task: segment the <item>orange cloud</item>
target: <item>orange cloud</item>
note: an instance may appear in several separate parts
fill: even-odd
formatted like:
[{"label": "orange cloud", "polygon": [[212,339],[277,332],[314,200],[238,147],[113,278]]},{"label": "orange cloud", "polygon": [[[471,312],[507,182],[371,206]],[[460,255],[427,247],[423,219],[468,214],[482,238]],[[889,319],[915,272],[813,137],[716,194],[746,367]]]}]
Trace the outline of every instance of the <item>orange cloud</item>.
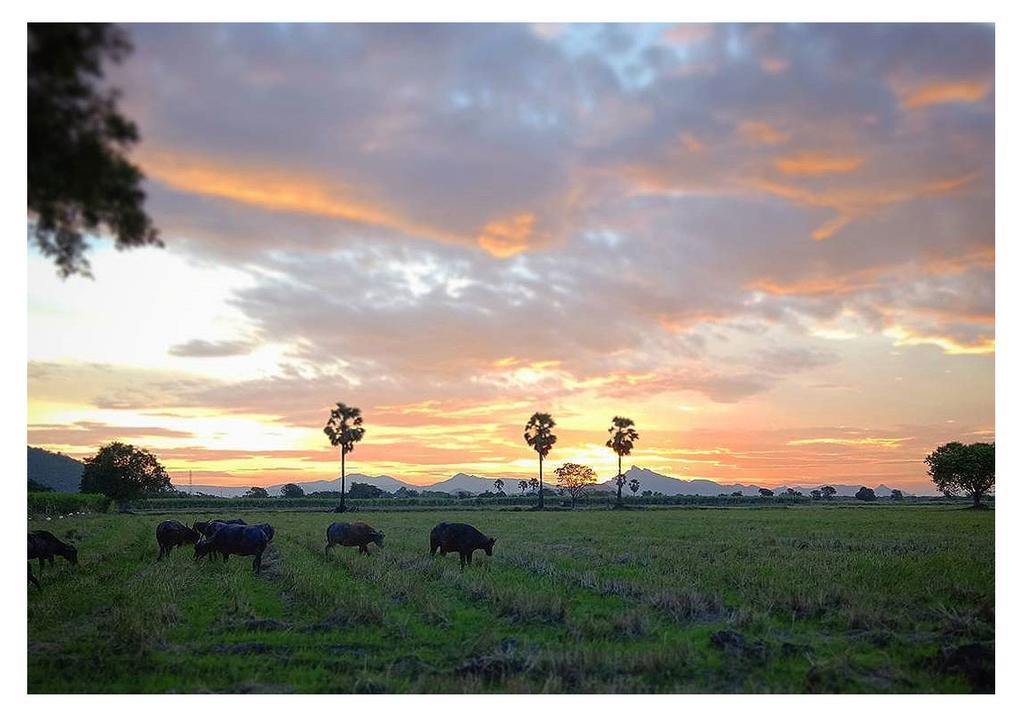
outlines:
[{"label": "orange cloud", "polygon": [[869,288],[874,286],[875,270],[844,277],[836,277],[814,278],[787,283],[780,282],[767,278],[756,279],[747,285],[748,289],[756,290],[774,296],[821,296],[844,295],[852,292]]},{"label": "orange cloud", "polygon": [[220,167],[203,160],[165,153],[144,155],[141,162],[147,175],[164,184],[183,191],[227,199],[272,210],[305,213],[339,218],[356,222],[377,225],[393,225],[402,224],[396,217],[368,203],[343,196],[316,179],[265,169],[236,169]]},{"label": "orange cloud", "polygon": [[900,92],[900,102],[902,107],[906,109],[912,109],[940,104],[961,103],[974,103],[982,100],[990,93],[991,83],[987,80],[959,81],[934,82]]},{"label": "orange cloud", "polygon": [[689,133],[683,133],[679,138],[688,151],[692,153],[701,153],[705,148],[704,144],[699,141],[695,136]]},{"label": "orange cloud", "polygon": [[802,205],[836,210],[837,216],[816,229],[812,234],[813,240],[823,240],[830,237],[847,224],[884,206],[905,202],[921,197],[948,193],[963,187],[977,178],[977,172],[962,176],[941,179],[907,187],[851,187],[817,191],[760,178],[750,178],[745,181],[746,185],[756,190],[778,196]]},{"label": "orange cloud", "polygon": [[789,134],[779,130],[766,122],[756,121],[744,121],[737,125],[736,131],[740,138],[749,143],[759,145],[777,145],[786,142],[789,138]]},{"label": "orange cloud", "polygon": [[822,438],[808,438],[788,441],[785,445],[792,446],[817,445],[817,444],[832,445],[855,446],[872,446],[888,448],[896,448],[901,446],[903,442],[914,439],[910,437],[894,438],[878,438],[874,437],[856,438],[836,438],[824,437]]},{"label": "orange cloud", "polygon": [[865,157],[858,155],[832,155],[816,152],[804,152],[793,155],[776,158],[774,165],[780,172],[791,175],[814,176],[837,173],[846,173],[857,169],[864,163]]},{"label": "orange cloud", "polygon": [[968,355],[995,354],[995,338],[982,338],[974,342],[966,343],[953,338],[939,335],[931,335],[923,334],[901,326],[893,326],[884,331],[885,335],[895,340],[895,346],[934,345],[941,348],[946,355]]},{"label": "orange cloud", "polygon": [[701,42],[709,38],[715,30],[711,24],[689,23],[685,23],[676,25],[664,31],[663,38],[675,44],[689,44]]},{"label": "orange cloud", "polygon": [[768,74],[780,74],[786,71],[790,65],[789,61],[783,58],[773,57],[765,57],[760,60],[760,65],[763,71]]},{"label": "orange cloud", "polygon": [[499,259],[513,256],[526,250],[534,233],[535,217],[531,212],[524,212],[509,218],[490,222],[482,229],[477,239],[478,245]]}]

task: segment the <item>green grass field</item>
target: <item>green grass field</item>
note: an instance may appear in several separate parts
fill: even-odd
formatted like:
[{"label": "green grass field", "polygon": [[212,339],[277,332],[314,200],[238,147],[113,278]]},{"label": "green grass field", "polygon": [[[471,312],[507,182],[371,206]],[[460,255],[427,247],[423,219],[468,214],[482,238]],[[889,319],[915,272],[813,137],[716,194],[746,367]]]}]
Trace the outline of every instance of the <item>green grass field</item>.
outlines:
[{"label": "green grass field", "polygon": [[[186,547],[158,564],[154,528],[161,519],[200,520],[192,513],[89,516],[30,522],[30,529],[46,528],[79,546],[79,567],[58,560],[40,574],[43,590],[28,589],[28,690],[34,692],[950,692],[991,691],[994,673],[994,512],[973,512],[951,507],[805,507],[783,507],[534,513],[491,510],[352,513],[387,533],[385,548],[360,558],[354,548],[336,548],[324,559],[324,529],[338,516],[311,512],[255,512],[244,516],[248,522],[270,521],[277,532],[260,578],[252,576],[249,559],[195,563]],[[460,573],[457,555],[430,558],[428,530],[443,519],[469,522],[498,539],[491,559],[478,552],[473,566]]]}]

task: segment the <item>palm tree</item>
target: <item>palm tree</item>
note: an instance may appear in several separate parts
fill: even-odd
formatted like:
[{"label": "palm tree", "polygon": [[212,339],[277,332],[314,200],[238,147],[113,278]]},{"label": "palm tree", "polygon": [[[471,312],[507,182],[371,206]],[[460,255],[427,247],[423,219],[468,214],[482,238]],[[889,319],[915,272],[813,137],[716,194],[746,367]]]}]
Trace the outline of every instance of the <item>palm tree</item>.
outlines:
[{"label": "palm tree", "polygon": [[617,490],[617,505],[622,506],[622,488],[626,483],[626,479],[622,473],[622,456],[631,454],[634,444],[639,438],[632,420],[624,417],[615,416],[612,421],[612,426],[608,431],[611,435],[605,446],[612,448],[618,457],[618,474],[615,479]]},{"label": "palm tree", "polygon": [[519,489],[520,487],[521,494],[525,495],[526,492],[530,485],[527,480],[520,480],[518,483]]},{"label": "palm tree", "polygon": [[341,475],[340,479],[341,493],[340,502],[335,512],[345,512],[345,456],[354,449],[354,445],[363,438],[365,430],[362,426],[363,419],[358,408],[350,407],[340,402],[331,410],[329,419],[324,428],[324,432],[328,437],[332,445],[340,447]]},{"label": "palm tree", "polygon": [[549,413],[534,413],[529,420],[524,429],[524,441],[538,453],[539,461],[539,484],[538,488],[539,498],[538,508],[542,510],[544,506],[543,487],[543,460],[556,442],[557,438],[551,431],[556,424]]},{"label": "palm tree", "polygon": [[494,485],[498,494],[503,493],[504,482],[501,478],[494,480]]}]

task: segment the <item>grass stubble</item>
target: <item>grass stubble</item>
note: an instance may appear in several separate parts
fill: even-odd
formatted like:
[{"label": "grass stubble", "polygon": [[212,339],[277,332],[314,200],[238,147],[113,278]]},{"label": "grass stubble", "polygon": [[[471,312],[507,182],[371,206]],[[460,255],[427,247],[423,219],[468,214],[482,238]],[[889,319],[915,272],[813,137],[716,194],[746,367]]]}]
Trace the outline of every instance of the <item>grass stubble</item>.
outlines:
[{"label": "grass stubble", "polygon": [[158,563],[154,527],[165,517],[192,521],[181,512],[164,515],[98,515],[29,522],[79,545],[79,567],[59,562],[41,572],[42,590],[28,589],[28,688],[30,692],[334,692],[339,693],[596,692],[992,692],[994,673],[994,513],[967,513],[948,507],[820,507],[556,513],[459,512],[459,518],[498,538],[493,558],[476,553],[474,565],[462,573],[456,557],[429,557],[429,529],[447,516],[443,510],[412,513],[378,512],[363,518],[387,533],[385,548],[366,557],[341,547],[324,557],[324,533],[333,516],[308,512],[253,512],[246,521],[273,523],[277,531],[260,577],[252,576],[247,560],[193,562],[189,547]]}]

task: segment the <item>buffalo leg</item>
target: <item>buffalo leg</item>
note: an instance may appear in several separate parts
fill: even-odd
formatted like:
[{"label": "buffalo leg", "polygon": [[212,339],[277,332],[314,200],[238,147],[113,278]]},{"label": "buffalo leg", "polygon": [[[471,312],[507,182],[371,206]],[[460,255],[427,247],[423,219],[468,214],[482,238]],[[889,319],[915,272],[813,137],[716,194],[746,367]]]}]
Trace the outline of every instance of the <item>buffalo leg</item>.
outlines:
[{"label": "buffalo leg", "polygon": [[260,569],[262,556],[262,552],[260,552],[255,555],[253,562],[253,569],[256,576],[260,575]]},{"label": "buffalo leg", "polygon": [[37,588],[41,590],[41,586],[37,578],[33,575],[31,567],[31,563],[29,561],[28,566],[28,582],[34,584]]},{"label": "buffalo leg", "polygon": [[325,547],[324,554],[325,552],[325,559],[330,557],[328,551],[334,546],[330,543],[328,543]]}]

